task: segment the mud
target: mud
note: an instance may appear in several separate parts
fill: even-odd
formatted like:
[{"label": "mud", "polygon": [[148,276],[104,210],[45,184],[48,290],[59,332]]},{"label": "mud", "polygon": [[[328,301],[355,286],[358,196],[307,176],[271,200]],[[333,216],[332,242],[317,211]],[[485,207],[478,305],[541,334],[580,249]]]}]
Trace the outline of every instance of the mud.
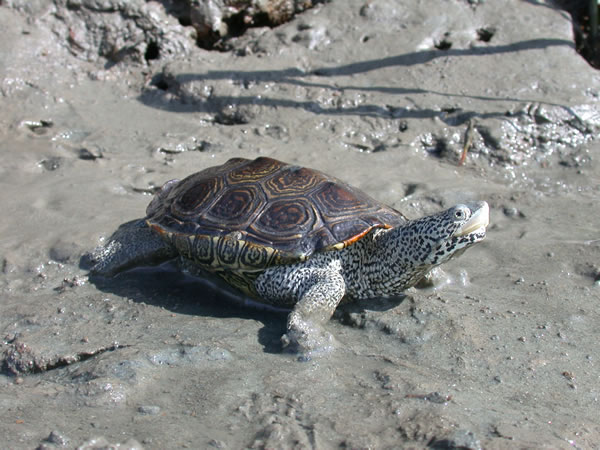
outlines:
[{"label": "mud", "polygon": [[[280,26],[248,28],[241,36],[228,36],[226,53],[199,48],[195,28],[173,14],[168,2],[131,2],[127,15],[122,2],[2,2],[0,53],[0,177],[2,216],[0,228],[0,433],[5,448],[103,448],[120,443],[120,448],[596,448],[600,442],[598,361],[600,277],[600,169],[598,162],[600,75],[575,52],[570,15],[546,2],[388,1],[320,2]],[[142,216],[151,194],[166,181],[237,156],[252,158],[263,155],[316,168],[348,181],[413,218],[465,200],[486,199],[492,210],[487,240],[445,266],[448,281],[438,290],[408,290],[406,297],[353,304],[340,308],[327,327],[341,345],[333,354],[303,363],[280,350],[286,314],[246,307],[217,285],[181,274],[172,264],[132,271],[109,280],[89,278],[80,256],[99,244],[122,223]]]}]

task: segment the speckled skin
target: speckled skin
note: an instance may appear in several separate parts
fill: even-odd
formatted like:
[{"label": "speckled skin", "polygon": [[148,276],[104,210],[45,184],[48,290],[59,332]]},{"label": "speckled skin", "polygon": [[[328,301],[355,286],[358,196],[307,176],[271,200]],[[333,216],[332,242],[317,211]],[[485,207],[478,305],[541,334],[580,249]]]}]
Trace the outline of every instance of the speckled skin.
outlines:
[{"label": "speckled skin", "polygon": [[269,303],[294,307],[288,318],[287,333],[283,340],[285,344],[298,347],[302,351],[327,348],[331,339],[320,326],[329,319],[342,299],[366,299],[376,297],[396,296],[417,283],[433,268],[449,260],[485,237],[485,225],[468,234],[456,236],[457,231],[469,221],[473,213],[487,207],[485,202],[466,205],[459,205],[434,215],[410,222],[401,227],[389,230],[375,230],[353,245],[342,250],[318,253],[304,263],[273,267],[266,270],[255,280],[256,289],[261,298]]}]

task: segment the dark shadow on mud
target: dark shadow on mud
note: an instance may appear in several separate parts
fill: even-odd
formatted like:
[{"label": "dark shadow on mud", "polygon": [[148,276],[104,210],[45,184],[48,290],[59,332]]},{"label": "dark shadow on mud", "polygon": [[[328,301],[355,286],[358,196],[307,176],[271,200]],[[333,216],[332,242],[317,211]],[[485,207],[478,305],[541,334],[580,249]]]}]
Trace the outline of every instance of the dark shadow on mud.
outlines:
[{"label": "dark shadow on mud", "polygon": [[117,295],[125,300],[130,299],[136,302],[163,308],[174,313],[204,317],[223,318],[238,318],[254,320],[260,322],[265,326],[259,330],[258,340],[267,353],[280,353],[282,349],[280,338],[285,332],[286,313],[262,308],[258,305],[246,305],[243,298],[224,286],[219,280],[214,280],[210,276],[208,280],[181,273],[174,261],[155,267],[146,267],[129,270],[111,278],[94,275],[90,275],[89,280],[100,291]]},{"label": "dark shadow on mud", "polygon": [[341,314],[360,313],[367,311],[384,312],[399,306],[403,301],[407,299],[408,295],[400,295],[395,297],[379,298],[368,299],[363,301],[347,302],[339,306],[336,312],[336,317],[338,310]]},{"label": "dark shadow on mud", "polygon": [[[129,270],[111,278],[94,275],[90,275],[89,280],[100,291],[117,295],[125,301],[129,298],[135,302],[163,308],[174,313],[216,318],[237,318],[254,320],[262,323],[263,327],[259,331],[257,339],[267,353],[283,353],[283,349],[280,339],[286,330],[287,311],[274,309],[257,303],[243,297],[220,280],[210,275],[205,279],[188,275],[179,270],[176,263],[172,261],[156,267],[146,267]],[[407,296],[390,298],[381,298],[345,303],[340,306],[334,315],[334,319],[346,324],[353,324],[348,318],[351,314],[359,314],[366,310],[383,312],[398,306]]]},{"label": "dark shadow on mud", "polygon": [[[207,82],[213,80],[229,80],[241,85],[269,82],[305,87],[329,89],[334,91],[353,90],[366,92],[371,91],[394,95],[405,95],[432,94],[444,97],[457,97],[493,101],[535,102],[540,100],[460,94],[397,86],[363,86],[343,85],[337,79],[334,85],[319,80],[334,77],[344,77],[392,67],[400,68],[429,63],[437,58],[482,56],[542,49],[558,46],[574,48],[573,42],[559,39],[533,39],[505,45],[475,47],[466,49],[429,50],[409,53],[380,59],[369,60],[332,67],[318,68],[310,72],[304,72],[297,68],[263,71],[210,71],[203,74],[183,73],[175,75],[163,72],[154,75],[148,88],[138,97],[139,101],[151,107],[176,112],[203,112],[216,114],[215,122],[219,123],[218,115],[225,107],[251,105],[278,108],[299,108],[316,114],[339,115],[355,115],[394,118],[432,118],[438,116],[444,121],[443,112],[429,109],[418,110],[413,107],[401,107],[363,104],[356,107],[325,107],[314,101],[300,101],[251,96],[213,96],[205,97],[190,90],[185,86],[195,82]],[[483,114],[475,112],[463,111],[464,123],[474,116],[483,117],[497,117],[498,113]],[[551,103],[547,103],[556,106],[564,106]]]}]

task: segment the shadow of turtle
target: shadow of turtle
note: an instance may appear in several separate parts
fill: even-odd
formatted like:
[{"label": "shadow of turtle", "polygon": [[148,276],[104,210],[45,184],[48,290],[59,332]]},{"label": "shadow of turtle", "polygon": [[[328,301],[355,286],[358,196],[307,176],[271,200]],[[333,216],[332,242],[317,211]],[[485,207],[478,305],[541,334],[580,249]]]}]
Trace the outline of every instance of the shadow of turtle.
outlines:
[{"label": "shadow of turtle", "polygon": [[354,301],[343,302],[336,310],[332,318],[338,321],[344,325],[356,328],[365,328],[365,317],[369,312],[382,313],[388,311],[397,307],[405,301],[410,296],[406,295],[400,295],[392,297],[378,297],[369,299]]},{"label": "shadow of turtle", "polygon": [[[176,259],[154,267],[138,267],[109,278],[90,273],[89,280],[98,290],[131,300],[138,303],[160,307],[174,313],[213,318],[237,318],[253,320],[264,324],[258,334],[258,341],[267,353],[279,353],[283,350],[280,338],[285,331],[286,311],[273,309],[266,305],[261,305],[246,298],[213,275],[209,274],[202,278],[189,275],[181,271]],[[85,267],[87,263],[82,259],[81,265]]]},{"label": "shadow of turtle", "polygon": [[[214,275],[207,273],[202,277],[192,276],[181,271],[175,259],[159,266],[151,267],[140,267],[123,272],[111,278],[90,274],[89,280],[98,290],[143,304],[160,307],[177,314],[216,318],[235,318],[252,320],[262,323],[257,338],[265,353],[278,354],[284,352],[280,338],[286,331],[286,321],[288,310],[275,308],[257,302],[245,297]],[[377,298],[366,300],[345,302],[336,309],[333,319],[344,325],[358,328],[362,327],[360,317],[367,311],[383,312],[395,308],[405,300],[407,296],[399,296],[390,298]]]}]

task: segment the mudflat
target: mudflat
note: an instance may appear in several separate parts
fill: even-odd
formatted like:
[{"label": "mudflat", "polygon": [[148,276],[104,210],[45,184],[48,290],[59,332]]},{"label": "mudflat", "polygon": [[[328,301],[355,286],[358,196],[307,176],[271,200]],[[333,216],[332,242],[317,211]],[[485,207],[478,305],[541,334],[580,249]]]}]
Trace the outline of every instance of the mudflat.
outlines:
[{"label": "mudflat", "polygon": [[[0,337],[0,434],[3,448],[596,448],[600,440],[598,343],[600,339],[600,168],[598,164],[600,117],[600,76],[575,50],[570,15],[546,2],[497,1],[335,1],[318,3],[277,25],[250,27],[210,49],[198,47],[233,20],[223,16],[203,41],[198,23],[183,18],[176,2],[60,1],[50,2],[5,1],[0,4],[0,155]],[[327,326],[340,344],[333,353],[304,362],[280,350],[286,314],[250,306],[212,282],[181,273],[175,264],[139,269],[112,278],[90,277],[83,256],[106,239],[120,224],[143,216],[153,193],[165,182],[235,158],[267,156],[327,172],[414,218],[466,201],[485,200],[492,210],[486,239],[446,265],[437,288],[407,290],[405,297],[342,305]]]}]

